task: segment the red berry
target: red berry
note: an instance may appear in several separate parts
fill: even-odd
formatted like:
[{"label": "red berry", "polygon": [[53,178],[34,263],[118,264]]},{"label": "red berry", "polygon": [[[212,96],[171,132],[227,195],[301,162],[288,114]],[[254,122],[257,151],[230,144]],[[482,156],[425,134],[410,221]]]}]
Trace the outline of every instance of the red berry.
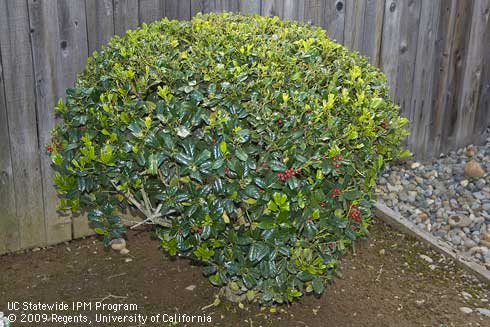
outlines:
[{"label": "red berry", "polygon": [[342,157],[340,156],[339,155],[338,160],[342,160]]},{"label": "red berry", "polygon": [[225,174],[228,174],[230,171],[228,167],[226,165],[224,169]]},{"label": "red berry", "polygon": [[204,229],[200,228],[198,230],[198,234],[202,234],[203,230]]},{"label": "red berry", "polygon": [[335,156],[331,159],[334,161],[338,160],[337,159]]},{"label": "red berry", "polygon": [[338,168],[336,169],[340,168],[340,164],[335,164],[335,168]]},{"label": "red berry", "polygon": [[352,206],[351,209],[350,215],[352,219],[358,222],[360,221],[360,217],[361,215],[359,209],[357,209],[357,206]]},{"label": "red berry", "polygon": [[279,125],[283,124],[283,120],[282,119],[278,119],[277,122]]},{"label": "red berry", "polygon": [[47,150],[50,154],[53,150],[53,149],[51,145],[49,145],[47,146]]},{"label": "red berry", "polygon": [[320,206],[324,208],[324,207],[327,205],[323,202],[319,204]]},{"label": "red berry", "polygon": [[260,188],[259,191],[260,193],[264,193],[266,191],[264,189]]}]

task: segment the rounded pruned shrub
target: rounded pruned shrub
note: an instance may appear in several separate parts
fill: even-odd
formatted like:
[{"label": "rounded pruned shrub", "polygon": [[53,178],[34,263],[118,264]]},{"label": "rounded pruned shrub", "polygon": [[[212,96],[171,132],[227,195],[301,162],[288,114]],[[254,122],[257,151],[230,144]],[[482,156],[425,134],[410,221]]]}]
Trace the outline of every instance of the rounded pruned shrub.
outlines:
[{"label": "rounded pruned shrub", "polygon": [[363,57],[329,39],[324,30],[301,23],[281,21],[276,17],[244,16],[226,13],[198,15],[190,21],[170,21],[165,19],[128,32],[124,37],[114,37],[104,49],[90,57],[74,88],[67,90],[66,102],[58,102],[57,111],[64,120],[54,128],[52,142],[48,146],[56,171],[55,182],[61,198],[61,209],[74,211],[85,210],[97,233],[105,236],[106,242],[123,234],[126,217],[121,214],[132,207],[144,217],[140,224],[154,224],[163,248],[171,255],[182,255],[204,263],[204,273],[213,285],[222,286],[238,300],[256,300],[268,304],[290,302],[306,293],[322,293],[326,281],[334,276],[338,258],[353,241],[365,235],[372,216],[371,206],[376,177],[383,164],[407,154],[399,145],[407,132],[401,127],[406,123],[389,97],[385,77]]}]

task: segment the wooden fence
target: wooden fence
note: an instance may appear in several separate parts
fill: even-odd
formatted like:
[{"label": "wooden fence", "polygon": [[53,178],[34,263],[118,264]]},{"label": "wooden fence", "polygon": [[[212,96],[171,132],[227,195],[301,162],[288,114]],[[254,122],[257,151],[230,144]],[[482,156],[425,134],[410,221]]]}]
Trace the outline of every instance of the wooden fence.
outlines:
[{"label": "wooden fence", "polygon": [[387,75],[393,97],[401,106],[403,115],[409,117],[412,134],[407,141],[409,146],[419,157],[427,157],[457,146],[481,141],[490,122],[490,33],[489,16],[490,0],[248,0],[138,0],[0,0],[0,253],[57,243],[90,234],[85,217],[73,219],[59,216],[56,211],[57,199],[52,183],[52,170],[44,149],[55,121],[53,107],[58,98],[63,97],[65,89],[73,85],[77,73],[81,71],[88,55],[102,46],[115,34],[120,35],[144,22],[150,22],[163,17],[189,20],[196,12],[228,11],[277,15],[283,18],[310,22],[325,28],[330,37],[370,57],[372,63],[383,69]]}]

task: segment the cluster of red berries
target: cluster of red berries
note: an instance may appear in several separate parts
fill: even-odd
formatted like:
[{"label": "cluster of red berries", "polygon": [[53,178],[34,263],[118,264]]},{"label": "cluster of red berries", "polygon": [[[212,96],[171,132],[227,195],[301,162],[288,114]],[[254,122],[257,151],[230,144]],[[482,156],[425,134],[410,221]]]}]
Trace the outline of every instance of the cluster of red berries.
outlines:
[{"label": "cluster of red berries", "polygon": [[331,197],[334,198],[339,197],[341,195],[342,191],[340,188],[333,188]]},{"label": "cluster of red berries", "polygon": [[289,178],[296,175],[300,171],[297,171],[292,167],[283,172],[277,173],[277,175],[283,182],[287,180]]},{"label": "cluster of red berries", "polygon": [[351,207],[350,216],[352,219],[358,222],[360,222],[360,220],[361,214],[359,209],[355,205]]},{"label": "cluster of red berries", "polygon": [[336,162],[339,161],[343,160],[342,159],[342,157],[340,156],[334,156],[332,159],[332,160],[334,163],[334,167],[338,169],[339,167],[340,169],[340,163]]},{"label": "cluster of red berries", "polygon": [[[60,151],[62,148],[61,142],[60,144],[59,142],[54,144],[56,149],[56,150]],[[47,147],[47,151],[50,153],[54,152],[52,151],[54,150],[52,145],[50,144],[48,144]]]},{"label": "cluster of red berries", "polygon": [[387,130],[388,129],[388,125],[385,119],[380,125],[383,129]]},{"label": "cluster of red berries", "polygon": [[203,229],[202,228],[198,228],[197,230],[193,228],[191,228],[190,231],[191,234],[199,233],[197,234],[201,235],[203,231]]}]

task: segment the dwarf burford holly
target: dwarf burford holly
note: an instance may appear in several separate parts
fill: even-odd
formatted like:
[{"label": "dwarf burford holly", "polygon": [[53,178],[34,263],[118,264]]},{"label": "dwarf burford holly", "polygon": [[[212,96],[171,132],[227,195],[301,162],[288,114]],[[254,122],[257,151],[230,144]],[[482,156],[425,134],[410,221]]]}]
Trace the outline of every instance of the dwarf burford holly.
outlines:
[{"label": "dwarf burford holly", "polygon": [[[276,17],[244,16],[226,13],[197,15],[191,21],[171,21],[164,19],[115,37],[100,51],[90,57],[74,88],[67,90],[66,102],[59,101],[55,109],[64,120],[53,129],[53,139],[47,147],[56,170],[54,180],[61,200],[60,209],[74,211],[85,210],[92,225],[106,242],[123,235],[128,225],[132,228],[152,227],[166,252],[200,261],[204,264],[203,272],[214,286],[225,287],[238,298],[247,298],[269,304],[289,302],[307,293],[323,293],[325,282],[334,276],[338,259],[350,243],[366,234],[371,217],[373,190],[378,172],[385,163],[407,154],[399,146],[406,133],[403,127],[407,120],[398,116],[398,109],[389,98],[385,77],[363,57],[328,39],[324,30],[302,23],[281,21]],[[134,224],[138,217],[122,215],[129,212],[140,216],[141,222]],[[389,122],[389,129],[382,128],[384,122]]]}]

